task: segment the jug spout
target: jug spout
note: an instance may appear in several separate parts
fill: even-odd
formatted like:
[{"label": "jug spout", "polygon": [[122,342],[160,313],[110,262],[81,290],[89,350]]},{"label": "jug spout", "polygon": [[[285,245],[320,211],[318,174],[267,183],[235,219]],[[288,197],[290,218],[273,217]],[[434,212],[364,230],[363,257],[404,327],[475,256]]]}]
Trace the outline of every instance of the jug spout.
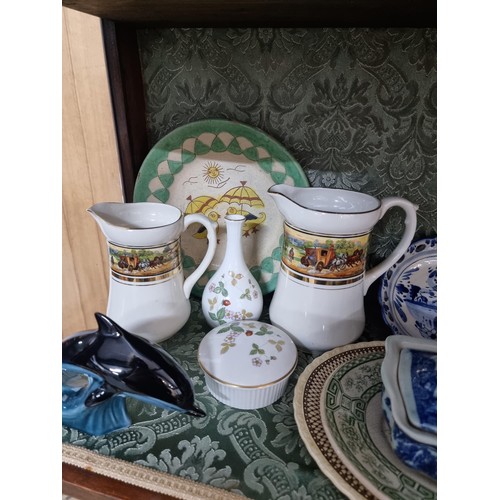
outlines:
[{"label": "jug spout", "polygon": [[380,217],[381,202],[372,196],[362,193],[341,189],[302,187],[294,187],[286,185],[275,185],[269,188],[268,192],[275,202],[280,212],[288,224],[296,228],[313,233],[326,234],[348,235],[371,230]]},{"label": "jug spout", "polygon": [[86,209],[96,221],[107,240],[123,246],[148,246],[160,245],[178,238],[182,231],[182,213],[178,208],[168,205],[150,202],[133,203],[111,202],[100,202]]},{"label": "jug spout", "polygon": [[108,225],[128,228],[134,223],[130,218],[130,211],[127,206],[129,204],[118,202],[102,202],[93,205],[86,210],[91,214],[101,227],[105,227]]},{"label": "jug spout", "polygon": [[307,189],[305,188],[299,188],[283,184],[277,184],[272,186],[268,189],[268,193],[273,199],[279,211],[285,220],[289,222],[293,225],[297,225],[296,220],[305,215],[306,208],[296,203],[295,199],[302,189]]},{"label": "jug spout", "polygon": [[108,203],[98,203],[87,209],[87,212],[94,218],[105,237],[109,239],[108,235],[111,231],[109,229],[109,225],[113,225],[112,217],[108,217],[106,213],[105,207],[102,206]]}]

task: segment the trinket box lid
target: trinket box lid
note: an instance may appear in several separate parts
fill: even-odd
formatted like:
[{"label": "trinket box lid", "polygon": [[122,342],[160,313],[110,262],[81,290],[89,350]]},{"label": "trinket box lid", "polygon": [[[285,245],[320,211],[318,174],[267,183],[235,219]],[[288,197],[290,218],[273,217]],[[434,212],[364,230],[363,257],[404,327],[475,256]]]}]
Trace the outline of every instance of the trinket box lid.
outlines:
[{"label": "trinket box lid", "polygon": [[272,325],[263,322],[246,320],[221,325],[210,331],[201,341],[198,353],[198,360],[203,371],[220,383],[241,388],[254,389],[277,383],[290,375],[295,368],[298,356],[296,346],[288,335],[280,329]]}]

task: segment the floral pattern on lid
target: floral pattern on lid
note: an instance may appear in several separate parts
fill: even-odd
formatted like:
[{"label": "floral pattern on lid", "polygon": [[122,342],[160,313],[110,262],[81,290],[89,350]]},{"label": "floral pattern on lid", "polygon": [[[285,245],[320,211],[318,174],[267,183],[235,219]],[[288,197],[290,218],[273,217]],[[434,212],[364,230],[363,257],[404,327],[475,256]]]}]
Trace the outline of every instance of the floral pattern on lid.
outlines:
[{"label": "floral pattern on lid", "polygon": [[275,383],[291,373],[295,367],[297,360],[297,350],[295,345],[288,335],[278,328],[263,322],[245,320],[222,325],[210,331],[203,339],[199,346],[198,358],[201,368],[215,379],[223,383],[245,387],[255,387]]}]

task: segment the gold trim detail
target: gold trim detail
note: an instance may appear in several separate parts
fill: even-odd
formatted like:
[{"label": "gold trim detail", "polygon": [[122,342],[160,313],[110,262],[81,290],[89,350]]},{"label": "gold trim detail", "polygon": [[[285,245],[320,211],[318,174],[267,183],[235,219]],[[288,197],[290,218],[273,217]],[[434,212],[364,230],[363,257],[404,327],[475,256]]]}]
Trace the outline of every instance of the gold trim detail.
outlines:
[{"label": "gold trim detail", "polygon": [[111,272],[112,277],[121,282],[134,283],[148,283],[166,280],[172,277],[178,273],[182,270],[182,265],[178,265],[177,267],[166,273],[161,274],[156,276],[140,277],[134,277],[127,275],[123,275],[113,270]]},{"label": "gold trim detail", "polygon": [[215,376],[208,370],[205,367],[202,363],[198,353],[198,362],[202,370],[215,381],[220,383],[227,387],[231,387],[245,389],[259,389],[269,387],[278,383],[282,381],[291,375],[296,368],[298,363],[298,352],[297,354],[294,365],[287,373],[278,379],[274,381],[265,384],[253,386],[249,386],[230,383],[219,378]]},{"label": "gold trim detail", "polygon": [[177,238],[165,243],[154,245],[125,245],[116,243],[112,241],[108,241],[108,246],[112,246],[118,249],[123,250],[138,250],[159,249],[164,247],[168,245],[174,244],[179,242],[179,238]]},{"label": "gold trim detail", "polygon": [[356,283],[363,279],[363,273],[359,274],[359,275],[352,278],[341,278],[333,280],[316,278],[298,273],[290,268],[282,261],[281,264],[281,268],[283,272],[289,275],[293,278],[310,284],[326,286],[341,286]]},{"label": "gold trim detail", "polygon": [[293,225],[286,221],[285,220],[284,225],[291,229],[308,236],[317,236],[334,239],[344,239],[355,238],[370,235],[371,231],[364,231],[357,233],[350,233],[346,234],[332,235],[327,233],[315,232],[302,229]]}]

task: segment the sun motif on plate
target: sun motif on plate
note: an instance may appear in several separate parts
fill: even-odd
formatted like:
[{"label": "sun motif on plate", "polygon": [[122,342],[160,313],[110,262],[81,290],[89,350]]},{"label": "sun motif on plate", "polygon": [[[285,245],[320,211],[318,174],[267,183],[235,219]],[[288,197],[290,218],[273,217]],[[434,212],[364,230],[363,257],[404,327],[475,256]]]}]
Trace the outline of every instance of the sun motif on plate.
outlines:
[{"label": "sun motif on plate", "polygon": [[209,184],[215,185],[220,183],[224,178],[224,171],[222,167],[218,163],[210,161],[204,166],[203,175],[204,180]]}]

